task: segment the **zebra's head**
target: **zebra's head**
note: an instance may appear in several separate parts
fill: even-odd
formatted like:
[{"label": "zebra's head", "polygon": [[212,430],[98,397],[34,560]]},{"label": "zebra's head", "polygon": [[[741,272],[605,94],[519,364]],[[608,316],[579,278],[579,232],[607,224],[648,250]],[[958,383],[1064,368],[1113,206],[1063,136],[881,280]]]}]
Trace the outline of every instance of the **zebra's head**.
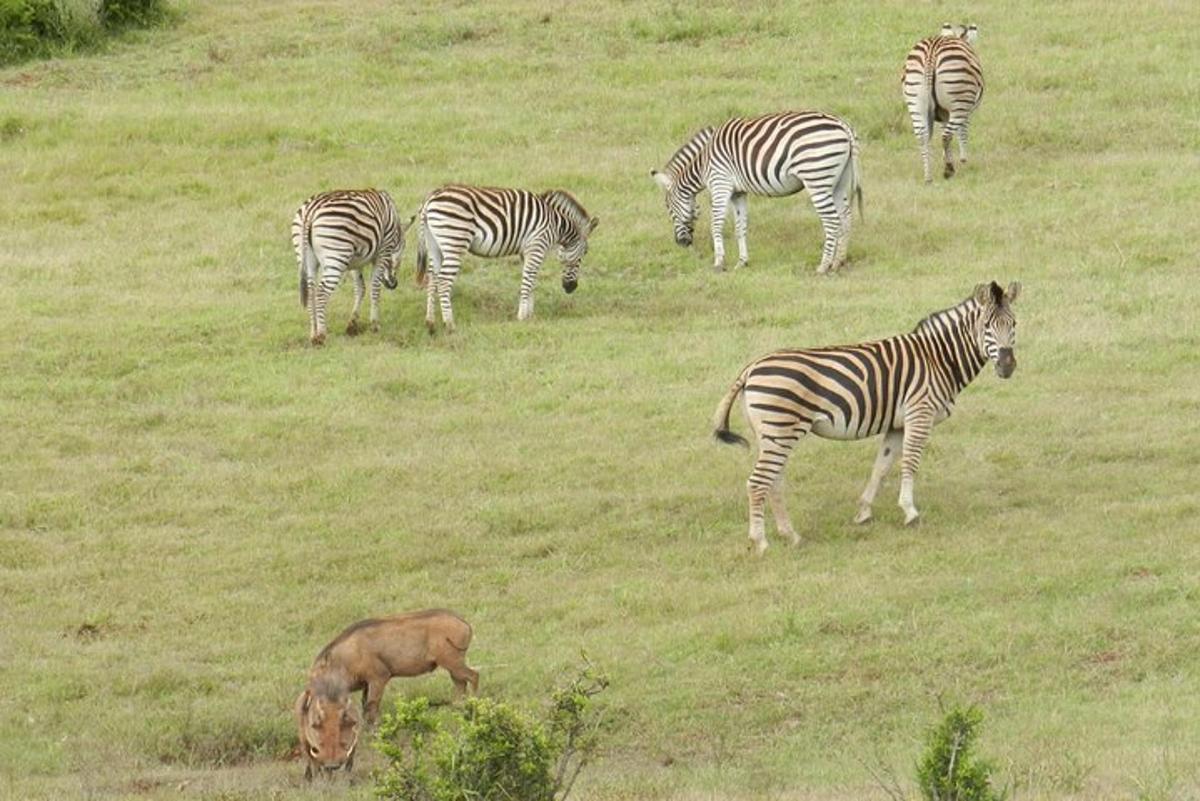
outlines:
[{"label": "zebra's head", "polygon": [[978,28],[976,24],[957,25],[947,22],[943,22],[941,28],[940,35],[944,37],[953,37],[965,39],[969,44],[974,45],[978,38]]},{"label": "zebra's head", "polygon": [[396,269],[400,265],[404,250],[406,233],[415,220],[415,214],[404,223],[398,223],[388,230],[383,243],[383,255],[382,262],[383,268],[382,283],[390,290],[396,289],[398,282],[396,276]]},{"label": "zebra's head", "polygon": [[673,224],[675,241],[679,246],[688,247],[693,244],[695,223],[698,215],[696,193],[681,186],[679,181],[671,173],[652,170],[651,175],[659,186],[666,191],[666,205]]},{"label": "zebra's head", "polygon": [[559,259],[563,265],[562,284],[564,291],[568,294],[573,293],[578,285],[578,276],[583,258],[586,254],[588,249],[588,237],[598,224],[598,217],[590,217],[582,230],[577,225],[561,244],[559,248]]},{"label": "zebra's head", "polygon": [[1021,284],[1014,282],[1005,291],[995,282],[977,284],[973,296],[980,309],[978,325],[976,332],[977,346],[988,359],[994,361],[997,375],[1002,378],[1009,378],[1016,369],[1014,352],[1016,337],[1016,320],[1011,307],[1020,294]]}]

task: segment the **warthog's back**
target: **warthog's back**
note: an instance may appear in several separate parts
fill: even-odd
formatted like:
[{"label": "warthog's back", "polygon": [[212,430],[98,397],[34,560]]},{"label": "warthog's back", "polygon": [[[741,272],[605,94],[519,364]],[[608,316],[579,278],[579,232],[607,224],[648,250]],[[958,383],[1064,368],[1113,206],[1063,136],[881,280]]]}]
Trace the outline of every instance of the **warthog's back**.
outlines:
[{"label": "warthog's back", "polygon": [[452,611],[441,609],[430,609],[381,618],[366,619],[355,623],[343,631],[321,651],[313,665],[313,673],[335,670],[345,674],[355,689],[360,688],[368,677],[379,672],[380,666],[393,676],[414,676],[432,671],[448,656],[461,655],[469,646],[472,635],[471,627],[464,619]]}]

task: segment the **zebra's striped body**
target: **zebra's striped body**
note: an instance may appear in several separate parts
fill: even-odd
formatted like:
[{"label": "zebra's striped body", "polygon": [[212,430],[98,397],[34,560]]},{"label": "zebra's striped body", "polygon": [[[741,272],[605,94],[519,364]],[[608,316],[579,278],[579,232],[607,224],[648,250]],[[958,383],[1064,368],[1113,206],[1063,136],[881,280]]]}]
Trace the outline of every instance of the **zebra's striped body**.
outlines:
[{"label": "zebra's striped body", "polygon": [[944,177],[949,178],[955,173],[955,166],[951,151],[951,139],[957,135],[961,162],[967,161],[966,146],[970,116],[980,103],[984,87],[982,68],[973,46],[977,38],[977,28],[973,25],[958,29],[945,23],[941,35],[920,40],[907,55],[902,76],[902,89],[915,134],[920,144],[925,182],[931,182],[931,174],[929,145],[935,120],[943,123],[942,138],[944,162]]},{"label": "zebra's striped body", "polygon": [[724,260],[723,226],[728,208],[733,207],[739,255],[738,268],[748,263],[747,230],[747,195],[785,197],[806,189],[825,230],[819,274],[840,266],[845,261],[851,222],[851,197],[857,194],[861,211],[857,140],[851,128],[835,116],[808,111],[769,114],[752,118],[732,118],[716,128],[705,128],[691,138],[670,160],[662,171],[652,171],[652,176],[667,193],[667,207],[673,221],[676,242],[684,247],[692,245],[697,194],[706,188],[710,191],[714,268],[722,271]]},{"label": "zebra's striped body", "polygon": [[433,191],[426,199],[419,212],[421,225],[418,242],[417,280],[427,287],[426,324],[432,334],[435,326],[435,305],[440,304],[442,322],[449,330],[454,328],[451,291],[466,252],[485,257],[520,255],[523,260],[518,319],[525,320],[532,316],[537,275],[549,251],[556,247],[563,266],[562,285],[567,294],[576,290],[581,261],[587,250],[588,237],[598,223],[573,196],[563,190],[553,190],[537,194],[524,190],[451,185]]},{"label": "zebra's striped body", "polygon": [[292,239],[299,264],[300,303],[310,311],[310,340],[315,345],[322,345],[326,337],[325,307],[346,271],[353,271],[355,279],[355,301],[347,332],[351,336],[359,332],[358,318],[365,290],[362,266],[373,265],[370,294],[370,321],[372,330],[378,330],[378,304],[382,285],[396,288],[395,269],[403,253],[405,228],[413,221],[401,225],[392,198],[385,192],[372,189],[331,191],[312,196],[297,210],[292,223]]},{"label": "zebra's striped body", "polygon": [[1014,370],[1015,319],[1011,307],[1019,293],[1019,284],[1012,284],[1005,293],[996,283],[978,285],[973,295],[954,307],[929,315],[910,333],[858,345],[774,352],[745,367],[719,406],[715,420],[716,436],[725,443],[747,443],[729,430],[730,410],[737,396],[742,393],[748,423],[757,437],[758,457],[747,484],[750,509],[750,541],[760,554],[767,547],[763,517],[764,502],[769,501],[780,533],[800,542],[785,509],[783,498],[783,469],[794,445],[809,432],[825,438],[850,440],[885,435],[871,477],[859,501],[858,523],[872,519],[871,506],[881,482],[898,455],[903,454],[899,503],[909,524],[919,517],[913,501],[913,480],[932,427],[950,415],[957,396],[991,359],[999,376],[1007,379]]}]

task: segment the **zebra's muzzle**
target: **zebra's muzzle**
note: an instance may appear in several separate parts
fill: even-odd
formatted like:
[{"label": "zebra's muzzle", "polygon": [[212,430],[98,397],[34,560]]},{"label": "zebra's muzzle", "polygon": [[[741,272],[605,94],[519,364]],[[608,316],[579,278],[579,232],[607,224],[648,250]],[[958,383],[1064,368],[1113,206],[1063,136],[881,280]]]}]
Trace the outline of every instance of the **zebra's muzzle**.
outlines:
[{"label": "zebra's muzzle", "polygon": [[565,293],[570,294],[574,292],[577,288],[578,284],[577,280],[571,279],[573,280],[565,280],[562,282],[562,286]]},{"label": "zebra's muzzle", "polygon": [[1001,378],[1009,378],[1015,370],[1016,364],[1015,358],[1011,349],[1000,349],[996,363],[996,373]]},{"label": "zebra's muzzle", "polygon": [[384,277],[382,280],[383,285],[387,287],[390,290],[394,290],[398,287],[398,282],[394,275],[390,277]]},{"label": "zebra's muzzle", "polygon": [[693,243],[693,237],[689,234],[679,234],[674,238],[677,244],[683,247],[690,247]]}]

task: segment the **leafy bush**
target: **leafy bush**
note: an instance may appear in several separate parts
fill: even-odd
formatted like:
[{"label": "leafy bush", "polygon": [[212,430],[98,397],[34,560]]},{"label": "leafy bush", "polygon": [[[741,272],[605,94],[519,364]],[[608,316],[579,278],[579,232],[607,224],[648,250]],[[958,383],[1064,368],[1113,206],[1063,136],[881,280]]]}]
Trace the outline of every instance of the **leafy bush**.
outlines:
[{"label": "leafy bush", "polygon": [[375,795],[396,801],[564,801],[593,750],[599,718],[592,699],[607,686],[607,679],[587,663],[574,679],[554,692],[548,720],[538,721],[504,703],[488,699],[471,698],[459,709],[435,714],[425,697],[396,703],[395,711],[384,716],[374,745],[388,760],[388,766],[376,779]]},{"label": "leafy bush", "polygon": [[1007,793],[991,789],[992,766],[989,762],[976,758],[971,751],[983,718],[982,712],[973,706],[965,709],[954,707],[929,734],[924,755],[917,766],[917,781],[926,801],[1003,801]]},{"label": "leafy bush", "polygon": [[130,27],[143,27],[162,22],[167,16],[165,0],[0,0],[0,65],[37,57],[44,57],[94,48],[100,44],[107,33]]}]

